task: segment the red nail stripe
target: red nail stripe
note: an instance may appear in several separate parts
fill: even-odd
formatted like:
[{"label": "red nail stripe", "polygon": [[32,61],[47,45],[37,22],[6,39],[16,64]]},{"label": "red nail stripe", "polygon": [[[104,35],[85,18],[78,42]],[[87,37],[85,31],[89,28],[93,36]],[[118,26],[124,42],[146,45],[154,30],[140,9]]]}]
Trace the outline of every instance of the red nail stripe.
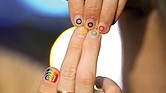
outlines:
[{"label": "red nail stripe", "polygon": [[45,76],[45,80],[47,80],[47,81],[55,83],[56,82],[58,78],[58,74],[52,69],[48,68],[46,71]]},{"label": "red nail stripe", "polygon": [[105,29],[105,27],[103,26],[99,26],[99,30],[102,31],[106,30]]}]

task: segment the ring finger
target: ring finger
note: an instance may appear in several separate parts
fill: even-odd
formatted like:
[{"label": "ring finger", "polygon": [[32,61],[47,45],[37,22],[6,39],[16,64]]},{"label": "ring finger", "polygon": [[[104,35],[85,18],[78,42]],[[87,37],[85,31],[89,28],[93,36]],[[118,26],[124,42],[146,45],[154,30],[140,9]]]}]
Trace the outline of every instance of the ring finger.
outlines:
[{"label": "ring finger", "polygon": [[94,31],[90,31],[87,35],[86,39],[84,41],[82,53],[80,61],[77,69],[76,80],[76,86],[75,84],[76,88],[75,93],[93,93],[93,88],[95,80],[96,72],[96,68],[97,62],[100,46],[101,39],[101,35],[96,31],[98,30],[92,30]]},{"label": "ring finger", "polygon": [[60,72],[60,76],[58,84],[58,90],[61,91],[74,92],[75,88],[74,86],[75,86],[76,71],[78,63],[79,62],[82,50],[82,46],[84,41],[84,37],[85,38],[87,31],[88,30],[83,27],[79,27],[78,29],[77,27],[73,34],[69,43],[69,45],[67,51],[67,52],[63,61]]},{"label": "ring finger", "polygon": [[100,15],[100,21],[99,22],[98,29],[100,33],[104,34],[108,32],[110,27],[114,20],[116,13],[116,12],[118,5],[119,0],[104,0],[103,3],[102,9]]}]

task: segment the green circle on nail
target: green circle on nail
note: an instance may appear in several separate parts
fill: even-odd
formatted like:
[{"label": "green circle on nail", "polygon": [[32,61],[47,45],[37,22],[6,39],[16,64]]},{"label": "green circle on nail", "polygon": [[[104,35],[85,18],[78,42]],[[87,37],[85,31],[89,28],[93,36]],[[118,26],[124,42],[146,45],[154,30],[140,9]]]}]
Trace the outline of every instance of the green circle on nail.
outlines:
[{"label": "green circle on nail", "polygon": [[93,35],[97,35],[97,33],[94,29],[91,33]]}]

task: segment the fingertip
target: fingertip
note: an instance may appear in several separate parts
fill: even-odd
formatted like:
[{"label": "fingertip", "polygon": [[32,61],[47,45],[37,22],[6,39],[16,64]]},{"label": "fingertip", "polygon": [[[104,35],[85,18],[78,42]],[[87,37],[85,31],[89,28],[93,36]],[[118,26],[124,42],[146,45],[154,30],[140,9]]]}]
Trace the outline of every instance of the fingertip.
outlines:
[{"label": "fingertip", "polygon": [[95,29],[91,30],[90,30],[87,36],[88,37],[95,39],[99,39],[101,36],[101,34]]},{"label": "fingertip", "polygon": [[59,70],[53,67],[48,67],[45,72],[43,79],[48,82],[54,83],[58,83],[57,82],[59,75]]},{"label": "fingertip", "polygon": [[103,27],[99,25],[98,28],[99,33],[102,34],[107,34],[110,30],[111,27],[108,27],[104,28],[105,29],[103,30],[100,29],[104,29],[102,28]]},{"label": "fingertip", "polygon": [[104,92],[105,93],[122,93],[122,91],[118,85],[116,84],[117,83],[112,80],[106,77],[103,77],[99,76],[98,78],[97,76],[95,83],[96,87],[103,90]]},{"label": "fingertip", "polygon": [[82,15],[75,15],[73,22],[73,25],[77,27],[79,27],[83,26],[84,21]]},{"label": "fingertip", "polygon": [[84,21],[83,16],[84,2],[83,0],[69,0],[68,3],[69,8],[70,16],[71,21],[74,26],[79,27],[83,25]]},{"label": "fingertip", "polygon": [[87,29],[91,30],[95,28],[96,26],[96,19],[92,18],[87,18],[84,25]]},{"label": "fingertip", "polygon": [[57,88],[57,83],[59,79],[59,73],[58,69],[57,69],[53,67],[48,67],[45,71],[45,72],[42,79],[38,92],[39,93],[56,93],[57,89],[56,86]]},{"label": "fingertip", "polygon": [[102,88],[104,79],[103,80],[104,77],[99,76],[97,77],[96,78],[95,84],[98,89],[101,89]]}]

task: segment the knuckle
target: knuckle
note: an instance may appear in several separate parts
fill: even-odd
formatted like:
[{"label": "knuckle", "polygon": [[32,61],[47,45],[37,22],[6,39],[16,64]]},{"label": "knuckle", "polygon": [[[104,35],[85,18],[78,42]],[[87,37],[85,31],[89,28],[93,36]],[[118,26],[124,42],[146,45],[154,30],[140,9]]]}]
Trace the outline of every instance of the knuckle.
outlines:
[{"label": "knuckle", "polygon": [[78,49],[78,50],[82,49],[82,42],[79,40],[78,40],[74,39],[76,40],[71,40],[70,42],[70,46],[69,44],[70,48],[74,49]]},{"label": "knuckle", "polygon": [[73,13],[78,14],[82,14],[83,10],[83,4],[73,1],[75,0],[70,0],[72,1],[69,1],[69,11],[70,9]]},{"label": "knuckle", "polygon": [[85,73],[83,74],[79,74],[77,75],[77,79],[78,83],[84,86],[94,85],[92,84],[94,84],[95,76],[93,73]]},{"label": "knuckle", "polygon": [[71,43],[70,46],[72,49],[78,49],[78,50],[82,49],[82,45],[74,43]]},{"label": "knuckle", "polygon": [[100,10],[98,7],[94,6],[90,6],[89,8],[88,6],[89,11],[95,11],[93,12],[98,11]]},{"label": "knuckle", "polygon": [[93,50],[94,51],[99,49],[99,44],[98,46],[97,42],[85,42],[83,46],[85,49],[92,51]]},{"label": "knuckle", "polygon": [[72,66],[66,67],[61,71],[61,76],[63,79],[70,80],[75,80],[75,76],[76,72],[75,67],[71,65]]},{"label": "knuckle", "polygon": [[99,14],[100,10],[101,9],[95,6],[89,6],[85,9],[89,11],[86,11],[88,15],[91,15],[96,16],[93,14]]},{"label": "knuckle", "polygon": [[110,11],[106,10],[103,10],[102,13],[102,18],[104,18],[106,22],[110,21],[110,18],[112,20],[114,18],[115,14],[115,12],[111,10]]}]

